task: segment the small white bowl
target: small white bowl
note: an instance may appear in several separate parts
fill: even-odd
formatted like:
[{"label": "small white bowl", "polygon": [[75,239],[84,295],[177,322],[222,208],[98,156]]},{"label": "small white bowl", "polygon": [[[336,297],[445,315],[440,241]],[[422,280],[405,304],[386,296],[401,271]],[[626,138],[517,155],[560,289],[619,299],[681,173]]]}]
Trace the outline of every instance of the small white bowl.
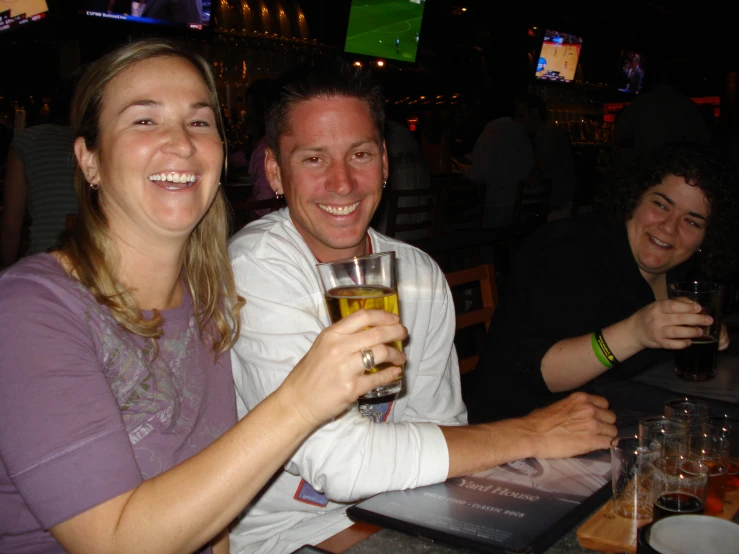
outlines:
[{"label": "small white bowl", "polygon": [[698,515],[682,515],[668,517],[655,522],[651,527],[649,542],[651,547],[662,554],[737,554],[739,550],[739,525],[730,521],[708,516]]}]

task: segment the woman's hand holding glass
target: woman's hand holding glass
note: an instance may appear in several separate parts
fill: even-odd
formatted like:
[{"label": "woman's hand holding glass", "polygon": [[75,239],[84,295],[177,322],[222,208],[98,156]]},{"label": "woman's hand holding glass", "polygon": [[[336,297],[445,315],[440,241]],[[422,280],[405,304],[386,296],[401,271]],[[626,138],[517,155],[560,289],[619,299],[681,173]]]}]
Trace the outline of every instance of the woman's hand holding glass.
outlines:
[{"label": "woman's hand holding glass", "polygon": [[[313,428],[340,414],[360,396],[377,387],[391,383],[400,373],[400,368],[406,361],[405,355],[388,344],[405,339],[408,334],[407,329],[401,325],[397,315],[381,310],[361,310],[324,329],[317,337],[310,350],[293,369],[276,393],[287,408],[296,410],[302,419]],[[370,349],[376,365],[388,362],[392,366],[374,373],[368,373],[363,362],[363,349]]]},{"label": "woman's hand holding glass", "polygon": [[[643,348],[662,348],[675,350],[685,348],[691,345],[691,339],[699,337],[703,334],[701,327],[710,325],[713,321],[711,317],[700,313],[701,306],[694,302],[686,302],[675,300],[658,300],[635,312],[631,317],[633,336]],[[725,342],[728,347],[728,339],[726,338]]]}]

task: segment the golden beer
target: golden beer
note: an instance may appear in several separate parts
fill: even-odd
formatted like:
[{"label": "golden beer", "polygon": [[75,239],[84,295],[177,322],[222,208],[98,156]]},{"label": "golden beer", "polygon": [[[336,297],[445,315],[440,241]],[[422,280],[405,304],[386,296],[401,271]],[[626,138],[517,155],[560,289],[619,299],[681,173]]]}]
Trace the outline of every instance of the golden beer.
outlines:
[{"label": "golden beer", "polygon": [[[361,309],[383,310],[399,315],[399,305],[397,291],[389,288],[377,285],[357,285],[337,287],[330,290],[324,295],[330,319],[333,324]],[[391,345],[395,346],[399,351],[403,351],[402,343],[394,340]],[[384,368],[386,364],[381,364],[373,368],[370,372],[375,372]]]}]

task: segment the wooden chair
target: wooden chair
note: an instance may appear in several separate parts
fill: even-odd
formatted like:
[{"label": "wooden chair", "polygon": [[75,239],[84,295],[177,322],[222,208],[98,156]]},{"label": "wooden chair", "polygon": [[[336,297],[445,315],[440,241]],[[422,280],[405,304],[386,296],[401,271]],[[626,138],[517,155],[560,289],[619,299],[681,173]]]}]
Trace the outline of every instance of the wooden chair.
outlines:
[{"label": "wooden chair", "polygon": [[251,199],[230,202],[234,213],[232,228],[234,232],[239,230],[247,224],[259,218],[253,213],[257,210],[262,210],[267,209],[270,213],[279,209],[283,206],[283,200],[275,197],[271,198],[259,200]]},{"label": "wooden chair", "polygon": [[404,240],[411,240],[421,238],[436,236],[436,211],[438,204],[438,189],[430,188],[402,190],[391,189],[389,195],[386,235]]},{"label": "wooden chair", "polygon": [[[479,360],[479,355],[495,308],[498,302],[498,294],[494,266],[490,264],[482,264],[476,267],[446,274],[446,278],[455,300],[456,323],[455,344],[458,350],[460,373],[464,374],[474,370]],[[472,328],[476,331],[475,335],[469,335],[463,336],[463,331]]]},{"label": "wooden chair", "polygon": [[545,179],[538,185],[534,187],[528,186],[524,180],[519,182],[516,194],[512,223],[517,224],[532,221],[542,224],[546,221],[550,206],[551,184],[551,180]]}]

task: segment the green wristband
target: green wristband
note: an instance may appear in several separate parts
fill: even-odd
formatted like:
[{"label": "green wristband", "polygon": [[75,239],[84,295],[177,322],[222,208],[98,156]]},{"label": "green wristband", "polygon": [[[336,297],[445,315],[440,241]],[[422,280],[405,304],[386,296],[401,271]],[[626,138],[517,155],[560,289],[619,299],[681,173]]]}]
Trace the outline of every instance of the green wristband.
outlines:
[{"label": "green wristband", "polygon": [[597,358],[602,365],[608,369],[613,368],[614,364],[609,359],[601,347],[601,344],[605,345],[605,349],[615,362],[615,358],[608,348],[603,339],[601,331],[600,330],[591,334],[591,342],[592,348]]}]

